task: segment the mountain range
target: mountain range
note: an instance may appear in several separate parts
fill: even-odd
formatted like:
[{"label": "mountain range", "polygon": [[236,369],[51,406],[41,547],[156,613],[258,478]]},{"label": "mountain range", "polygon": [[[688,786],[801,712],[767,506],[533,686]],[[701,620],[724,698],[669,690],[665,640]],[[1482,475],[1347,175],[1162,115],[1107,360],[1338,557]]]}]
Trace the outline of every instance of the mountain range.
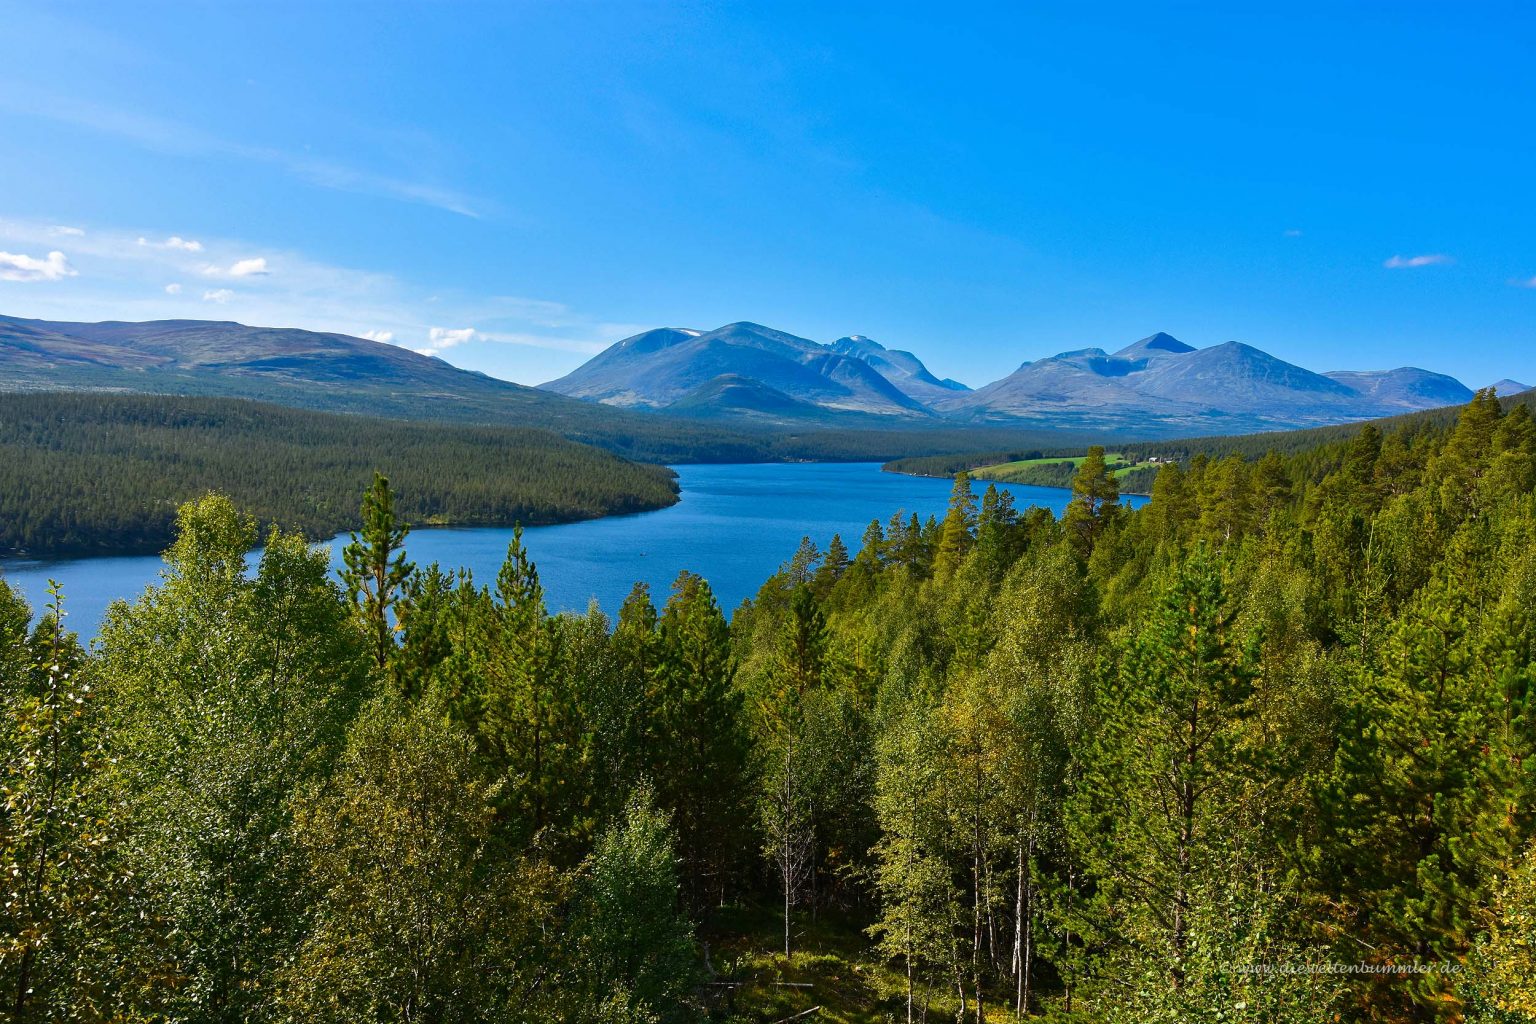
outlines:
[{"label": "mountain range", "polygon": [[84,323],[33,320],[0,316],[0,391],[93,391],[247,398],[300,408],[411,420],[541,427],[639,459],[662,461],[696,458],[732,460],[759,457],[760,447],[739,431],[708,423],[656,417],[616,408],[600,407],[458,367],[396,345],[335,333],[256,327],[225,321],[182,320]]},{"label": "mountain range", "polygon": [[[542,385],[545,389],[599,403],[703,417],[762,420],[788,424],[851,411],[901,421],[935,420],[956,423],[1188,434],[1231,433],[1345,422],[1467,402],[1473,392],[1455,378],[1414,367],[1377,371],[1344,370],[1316,373],[1236,341],[1199,350],[1161,332],[1113,352],[1093,346],[1025,363],[1008,376],[975,390],[953,380],[937,378],[913,353],[888,349],[858,334],[824,345],[752,323],[734,323],[709,332],[680,328],[660,328],[618,342],[570,374]],[[1506,379],[1499,390],[1506,395],[1525,386]]]},{"label": "mountain range", "polygon": [[[1313,372],[1236,341],[1198,350],[1160,332],[1113,352],[1090,347],[1024,363],[1003,379],[974,390],[934,374],[913,353],[888,348],[857,334],[824,344],[744,321],[708,331],[672,327],[653,329],[618,342],[566,376],[535,389],[467,370],[401,347],[341,334],[194,320],[76,323],[0,317],[0,390],[91,390],[247,397],[302,407],[412,419],[537,425],[638,456],[668,459],[753,457],[767,428],[778,436],[885,431],[933,435],[981,431],[1102,432],[1149,437],[1243,432],[1344,422],[1466,402],[1472,391],[1451,377],[1421,369]],[[1526,388],[1507,379],[1496,386],[1502,395]]]},{"label": "mountain range", "polygon": [[590,402],[468,371],[399,346],[342,334],[249,326],[229,321],[63,322],[0,316],[0,403],[8,391],[55,391],[174,395],[249,399],[305,409],[420,421],[537,427],[632,458],[652,462],[754,462],[794,459],[883,461],[903,455],[963,451],[975,447],[1034,447],[1092,442],[1086,434],[955,425],[928,417],[899,418],[855,412],[829,412],[812,403],[790,400],[750,380],[717,385],[745,409],[757,394],[764,414],[719,416],[712,395],[699,395],[697,410],[679,408],[675,416]]}]

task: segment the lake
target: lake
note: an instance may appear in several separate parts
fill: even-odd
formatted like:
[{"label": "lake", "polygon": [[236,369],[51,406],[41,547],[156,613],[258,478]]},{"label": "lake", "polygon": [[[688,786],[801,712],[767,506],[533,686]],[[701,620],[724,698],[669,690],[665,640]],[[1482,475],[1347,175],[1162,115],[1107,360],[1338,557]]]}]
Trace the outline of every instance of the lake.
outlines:
[{"label": "lake", "polygon": [[[780,463],[679,466],[681,499],[675,506],[653,512],[525,529],[524,542],[537,565],[551,610],[584,611],[593,598],[612,616],[637,579],[648,583],[659,608],[679,571],[687,569],[707,578],[726,613],[757,591],[764,579],[790,558],[803,535],[823,548],[836,532],[854,553],[871,518],[885,523],[896,510],[943,517],[952,484],[948,480],[884,473],[877,463]],[[68,626],[85,637],[94,636],[111,600],[138,596],[164,566],[158,555],[34,561],[0,561],[0,574],[21,591],[37,612],[46,603],[48,579],[56,579],[64,589]],[[507,528],[417,529],[406,539],[407,556],[417,563],[469,568],[478,582],[493,584],[512,534]],[[1071,495],[1066,489],[1000,484],[1013,495],[1019,510],[1037,504],[1060,514]],[[339,566],[344,534],[331,543],[332,562]],[[1127,496],[1126,501],[1139,507],[1146,499]]]}]

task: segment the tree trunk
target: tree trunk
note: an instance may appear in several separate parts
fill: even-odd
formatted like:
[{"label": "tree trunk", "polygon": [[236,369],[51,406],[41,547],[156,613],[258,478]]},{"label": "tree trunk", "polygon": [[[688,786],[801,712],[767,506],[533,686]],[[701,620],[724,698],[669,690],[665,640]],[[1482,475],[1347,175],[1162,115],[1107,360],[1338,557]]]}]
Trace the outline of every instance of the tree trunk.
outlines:
[{"label": "tree trunk", "polygon": [[784,760],[784,784],[782,810],[781,858],[784,899],[784,954],[787,961],[791,955],[791,926],[790,919],[793,879],[793,849],[794,841],[791,821],[793,793],[791,777],[792,763],[791,745],[786,741]]},{"label": "tree trunk", "polygon": [[1174,895],[1175,901],[1172,943],[1174,958],[1171,974],[1174,987],[1181,987],[1184,981],[1184,958],[1187,941],[1189,896],[1188,881],[1191,865],[1196,796],[1193,778],[1198,757],[1197,741],[1200,713],[1199,701],[1195,700],[1189,707],[1188,736],[1184,758],[1184,776],[1180,783],[1178,795],[1180,817],[1177,858],[1178,879]]},{"label": "tree trunk", "polygon": [[909,948],[906,957],[906,1014],[907,1024],[913,1024],[913,1005],[914,997],[913,974],[913,960],[911,955],[909,942]]},{"label": "tree trunk", "polygon": [[[1067,908],[1069,916],[1074,902],[1075,890],[1075,868],[1071,865],[1069,859],[1067,897]],[[1068,976],[1063,972],[1063,980],[1065,1011],[1070,1015],[1072,1011],[1072,1002],[1073,992],[1071,982]],[[1071,930],[1069,923],[1064,926],[1063,960],[1070,958]],[[1070,916],[1066,919],[1070,922]]]},{"label": "tree trunk", "polygon": [[1024,1011],[1024,974],[1022,962],[1023,953],[1024,872],[1023,838],[1016,838],[1016,882],[1015,905],[1015,932],[1012,959],[1012,969],[1016,983],[1016,1017],[1022,1018]]},{"label": "tree trunk", "polygon": [[1027,878],[1025,888],[1025,908],[1026,918],[1024,931],[1025,935],[1022,977],[1022,996],[1020,1004],[1020,1017],[1028,1013],[1032,986],[1033,938],[1033,886],[1032,865],[1035,840],[1033,833],[1030,838],[1028,852],[1024,860],[1024,865]]},{"label": "tree trunk", "polygon": [[979,783],[978,777],[978,803],[973,818],[973,900],[972,983],[976,1006],[976,1017],[978,1024],[985,1023],[981,985],[981,922],[982,902],[981,898],[982,858],[980,828]]}]

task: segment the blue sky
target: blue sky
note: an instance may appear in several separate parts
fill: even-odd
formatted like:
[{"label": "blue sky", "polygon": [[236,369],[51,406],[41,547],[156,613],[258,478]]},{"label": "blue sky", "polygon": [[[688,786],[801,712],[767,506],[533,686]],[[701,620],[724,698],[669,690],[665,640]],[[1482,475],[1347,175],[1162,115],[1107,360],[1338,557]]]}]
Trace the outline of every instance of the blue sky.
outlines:
[{"label": "blue sky", "polygon": [[1237,338],[1317,370],[1422,365],[1479,385],[1507,375],[1536,383],[1536,9],[1526,4],[1126,4],[972,7],[892,4],[0,3],[0,313],[66,319],[193,317],[366,333],[529,384],[563,374],[609,342],[652,325],[708,328],[747,318],[824,341],[855,332],[919,353],[936,372],[979,386],[1034,358],[1091,344],[1113,349],[1160,329],[1200,346]]}]

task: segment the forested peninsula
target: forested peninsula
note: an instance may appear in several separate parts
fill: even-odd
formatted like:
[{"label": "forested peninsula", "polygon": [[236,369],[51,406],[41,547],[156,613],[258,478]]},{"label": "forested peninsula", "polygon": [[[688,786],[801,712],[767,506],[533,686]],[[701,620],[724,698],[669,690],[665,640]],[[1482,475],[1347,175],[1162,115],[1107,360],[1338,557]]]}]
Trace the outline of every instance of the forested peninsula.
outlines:
[{"label": "forested peninsula", "polygon": [[703,578],[683,572],[667,596],[637,586],[617,613],[547,614],[539,574],[516,537],[495,580],[410,562],[405,489],[373,481],[340,586],[302,536],[273,531],[249,573],[257,522],[223,495],[183,505],[162,582],[114,608],[89,652],[59,625],[68,595],[34,612],[0,584],[0,998],[15,1020],[591,1022],[1041,1020],[1064,1022],[1529,1022],[1536,999],[1536,424],[1484,391],[1455,418],[1386,432],[1368,424],[1292,454],[1195,456],[1161,469],[1144,508],[1125,508],[1100,450],[1083,458],[1061,519],[958,475],[946,516],[925,523],[898,510],[857,538],[808,539],[729,619]]},{"label": "forested peninsula", "polygon": [[225,493],[264,527],[275,522],[315,540],[358,525],[357,497],[377,469],[397,482],[401,514],[417,525],[505,526],[569,521],[666,507],[678,500],[674,473],[664,467],[640,464],[540,429],[410,422],[298,410],[240,399],[74,393],[0,394],[0,555],[42,556],[154,553],[172,541],[177,506],[212,489]]}]

